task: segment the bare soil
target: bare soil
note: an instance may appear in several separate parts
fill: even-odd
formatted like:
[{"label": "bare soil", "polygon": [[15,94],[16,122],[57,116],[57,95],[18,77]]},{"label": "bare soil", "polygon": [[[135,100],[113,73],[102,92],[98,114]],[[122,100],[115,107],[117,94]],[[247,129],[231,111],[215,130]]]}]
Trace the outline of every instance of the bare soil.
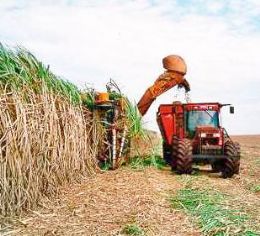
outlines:
[{"label": "bare soil", "polygon": [[134,224],[142,228],[146,235],[202,235],[199,228],[194,223],[184,212],[173,209],[170,204],[169,198],[187,185],[191,185],[200,188],[212,188],[228,196],[228,204],[235,209],[243,209],[252,219],[248,225],[259,229],[260,223],[260,191],[258,188],[260,184],[260,135],[256,136],[234,136],[233,138],[241,143],[242,149],[241,167],[240,174],[230,179],[222,179],[219,174],[211,173],[208,167],[199,167],[200,170],[193,175],[184,175],[180,176],[171,172],[169,166],[162,170],[151,168],[147,168],[138,170],[134,170],[129,167],[123,167],[114,171],[106,171],[86,180],[80,184],[72,184],[61,189],[60,195],[51,201],[46,201],[42,207],[28,213],[19,219],[10,219],[10,222],[5,221],[6,229],[2,234],[21,235],[125,235],[122,233],[125,226],[129,224]]}]

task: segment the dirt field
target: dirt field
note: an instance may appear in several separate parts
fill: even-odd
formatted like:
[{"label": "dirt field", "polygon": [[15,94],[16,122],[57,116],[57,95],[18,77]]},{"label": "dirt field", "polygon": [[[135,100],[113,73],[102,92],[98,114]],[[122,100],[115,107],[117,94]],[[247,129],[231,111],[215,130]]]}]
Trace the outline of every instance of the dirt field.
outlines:
[{"label": "dirt field", "polygon": [[2,235],[132,235],[153,235],[215,235],[212,232],[208,234],[204,232],[196,217],[183,210],[172,207],[170,198],[175,196],[179,191],[186,188],[212,191],[220,193],[224,196],[222,208],[228,207],[246,215],[247,219],[229,234],[217,234],[221,235],[260,235],[260,227],[260,135],[258,136],[237,136],[233,138],[242,144],[241,170],[239,175],[231,179],[221,179],[219,174],[213,173],[206,167],[195,170],[193,175],[177,175],[171,172],[169,166],[161,170],[151,167],[142,168],[133,170],[129,167],[123,167],[115,171],[106,171],[82,183],[64,187],[58,197],[50,202],[46,202],[42,207],[31,212],[19,219],[2,220]]}]

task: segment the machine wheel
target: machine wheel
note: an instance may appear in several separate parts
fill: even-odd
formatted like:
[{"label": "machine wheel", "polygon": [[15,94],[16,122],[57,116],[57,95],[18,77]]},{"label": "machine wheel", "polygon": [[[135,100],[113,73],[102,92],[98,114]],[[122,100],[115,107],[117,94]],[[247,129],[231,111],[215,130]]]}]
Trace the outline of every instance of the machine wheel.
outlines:
[{"label": "machine wheel", "polygon": [[173,137],[172,145],[171,160],[170,164],[172,169],[172,171],[176,170],[176,163],[178,151],[178,147],[179,139],[177,137]]},{"label": "machine wheel", "polygon": [[220,172],[222,168],[223,164],[221,161],[213,161],[215,162],[211,163],[212,171],[215,173]]},{"label": "machine wheel", "polygon": [[163,153],[163,157],[167,164],[171,164],[171,160],[172,150],[171,146],[170,146],[165,142],[163,140],[163,151],[162,149]]},{"label": "machine wheel", "polygon": [[182,139],[175,143],[175,145],[173,145],[173,157],[172,155],[173,164],[174,164],[176,168],[176,172],[179,174],[191,174],[192,170],[192,147],[190,141],[187,139]]},{"label": "machine wheel", "polygon": [[238,154],[238,150],[236,146],[233,142],[229,141],[228,141],[225,143],[224,150],[225,155],[230,156],[226,159],[225,159],[223,163],[221,173],[222,171],[222,177],[225,178],[230,178],[235,174],[239,172],[239,166],[240,162],[238,157],[237,159]]}]

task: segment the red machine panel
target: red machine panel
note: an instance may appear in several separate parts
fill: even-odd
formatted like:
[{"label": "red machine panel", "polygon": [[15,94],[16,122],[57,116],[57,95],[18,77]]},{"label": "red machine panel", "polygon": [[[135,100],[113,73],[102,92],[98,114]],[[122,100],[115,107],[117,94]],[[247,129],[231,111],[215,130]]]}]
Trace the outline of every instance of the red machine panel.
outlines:
[{"label": "red machine panel", "polygon": [[164,105],[160,105],[157,115],[157,121],[162,135],[164,140],[170,145],[172,144],[172,139],[175,134],[179,137],[183,137],[184,133],[183,128],[183,108],[181,104],[180,105],[170,104],[166,104]]}]

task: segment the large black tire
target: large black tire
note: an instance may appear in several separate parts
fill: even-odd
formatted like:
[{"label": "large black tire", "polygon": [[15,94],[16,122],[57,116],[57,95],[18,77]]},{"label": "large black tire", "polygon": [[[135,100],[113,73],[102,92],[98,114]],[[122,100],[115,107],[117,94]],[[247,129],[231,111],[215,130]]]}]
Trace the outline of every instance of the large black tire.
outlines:
[{"label": "large black tire", "polygon": [[173,142],[172,155],[172,168],[175,169],[178,174],[191,174],[192,172],[192,147],[190,142],[188,139],[176,140],[176,138]]},{"label": "large black tire", "polygon": [[176,163],[178,151],[178,147],[179,139],[177,137],[173,137],[172,146],[171,161],[170,166],[171,164],[172,171],[175,171],[176,169]]},{"label": "large black tire", "polygon": [[220,172],[222,168],[223,165],[222,161],[218,160],[216,162],[215,160],[212,164],[211,162],[212,171],[215,173]]},{"label": "large black tire", "polygon": [[171,163],[172,153],[172,149],[170,145],[168,145],[164,140],[163,143],[163,151],[162,149],[163,153],[163,157],[166,163],[170,165]]},{"label": "large black tire", "polygon": [[228,156],[223,162],[222,168],[221,170],[223,179],[224,178],[231,178],[233,175],[238,173],[239,172],[239,168],[240,162],[238,155],[239,153],[236,145],[231,141],[227,141],[225,144],[224,149],[224,154]]}]

